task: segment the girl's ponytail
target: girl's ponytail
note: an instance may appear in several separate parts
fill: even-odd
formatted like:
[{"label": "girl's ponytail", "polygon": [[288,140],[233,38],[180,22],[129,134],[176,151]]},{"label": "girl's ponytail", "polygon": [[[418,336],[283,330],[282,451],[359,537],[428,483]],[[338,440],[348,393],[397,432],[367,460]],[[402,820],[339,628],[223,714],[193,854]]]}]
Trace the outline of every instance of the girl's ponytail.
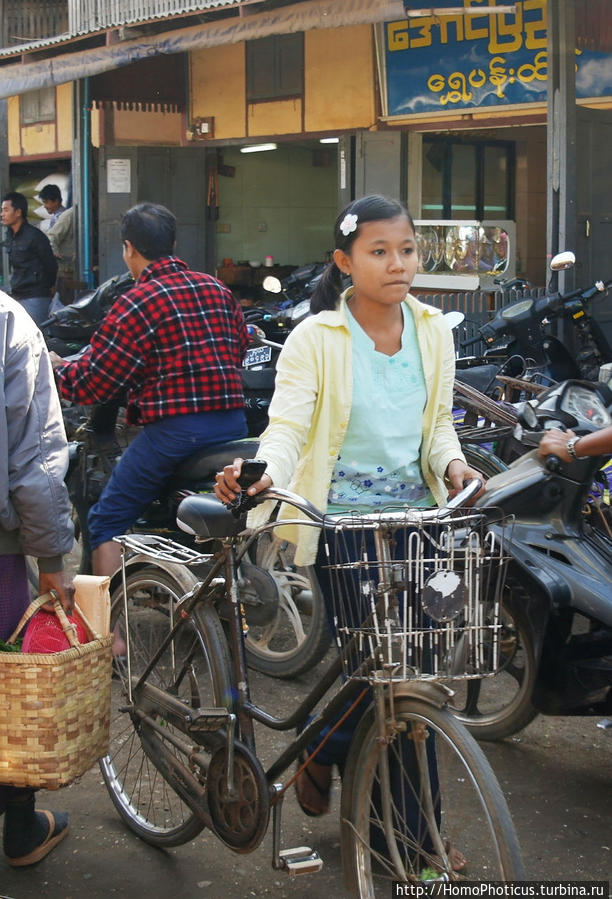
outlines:
[{"label": "girl's ponytail", "polygon": [[324,310],[333,310],[337,307],[339,298],[343,290],[342,273],[336,264],[332,261],[329,266],[325,269],[319,280],[311,297],[310,310],[313,315]]}]

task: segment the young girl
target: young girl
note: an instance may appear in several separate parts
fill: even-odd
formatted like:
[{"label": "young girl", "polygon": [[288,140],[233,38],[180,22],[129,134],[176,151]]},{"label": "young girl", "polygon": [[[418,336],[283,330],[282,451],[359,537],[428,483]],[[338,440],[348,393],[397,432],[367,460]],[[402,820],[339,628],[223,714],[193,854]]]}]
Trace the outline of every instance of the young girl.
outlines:
[{"label": "young girl", "polygon": [[[418,264],[414,223],[402,204],[380,196],[367,196],[351,202],[336,220],[334,257],[311,300],[311,315],[290,334],[278,360],[275,392],[270,407],[270,422],[261,439],[258,456],[267,462],[266,474],[247,491],[252,495],[272,485],[293,490],[324,511],[373,510],[379,507],[441,505],[462,488],[464,480],[482,476],[467,466],[453,427],[451,408],[455,367],[452,335],[439,310],[417,301],[409,292]],[[316,816],[328,810],[332,763],[343,764],[352,727],[349,732],[336,732],[297,780],[298,798],[305,812]],[[319,536],[315,528],[286,526],[281,534],[296,544],[295,565],[309,565],[316,561]],[[225,503],[237,495],[241,459],[217,474],[216,495]],[[268,510],[265,503],[252,512],[250,523],[257,525],[267,520]],[[342,279],[348,275],[353,285],[342,292]],[[317,567],[324,591],[326,577],[321,565]]]}]

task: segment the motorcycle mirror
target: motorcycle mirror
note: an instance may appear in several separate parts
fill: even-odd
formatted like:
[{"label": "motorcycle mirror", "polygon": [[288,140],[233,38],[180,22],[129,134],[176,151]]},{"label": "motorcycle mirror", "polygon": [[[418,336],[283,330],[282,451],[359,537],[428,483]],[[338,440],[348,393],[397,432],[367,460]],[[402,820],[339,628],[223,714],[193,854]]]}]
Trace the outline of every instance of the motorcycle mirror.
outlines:
[{"label": "motorcycle mirror", "polygon": [[518,420],[521,425],[529,430],[538,430],[538,417],[536,411],[529,402],[525,402],[522,407],[518,416]]},{"label": "motorcycle mirror", "polygon": [[557,271],[566,270],[574,266],[576,261],[575,254],[571,251],[565,251],[554,256],[550,263],[550,269],[553,271]]},{"label": "motorcycle mirror", "polygon": [[444,319],[449,328],[452,330],[459,326],[463,322],[465,318],[464,314],[458,310],[452,310],[444,314]]},{"label": "motorcycle mirror", "polygon": [[273,276],[267,276],[263,281],[263,287],[267,292],[274,293],[280,293],[282,289],[281,283],[279,279]]}]

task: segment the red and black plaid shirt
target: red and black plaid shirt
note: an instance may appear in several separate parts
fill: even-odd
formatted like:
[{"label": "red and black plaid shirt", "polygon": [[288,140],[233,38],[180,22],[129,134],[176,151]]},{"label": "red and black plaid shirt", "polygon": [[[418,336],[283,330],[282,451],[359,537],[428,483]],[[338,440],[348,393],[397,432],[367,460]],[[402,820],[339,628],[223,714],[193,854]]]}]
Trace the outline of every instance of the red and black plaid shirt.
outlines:
[{"label": "red and black plaid shirt", "polygon": [[248,342],[247,332],[240,306],[226,287],[209,275],[188,270],[186,264],[176,257],[168,256],[153,261],[143,272],[134,286],[117,300],[91,339],[91,348],[77,361],[59,366],[56,371],[60,393],[63,397],[79,404],[103,403],[128,390],[128,421],[146,423],[170,416],[241,408],[244,404],[241,377],[241,364]]}]

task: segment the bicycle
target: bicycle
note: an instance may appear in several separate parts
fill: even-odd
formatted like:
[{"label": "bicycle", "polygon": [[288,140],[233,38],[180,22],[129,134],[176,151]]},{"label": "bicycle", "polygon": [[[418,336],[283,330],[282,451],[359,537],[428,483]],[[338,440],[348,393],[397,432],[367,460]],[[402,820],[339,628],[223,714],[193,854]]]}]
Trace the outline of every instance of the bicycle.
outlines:
[{"label": "bicycle", "polygon": [[[447,708],[453,679],[478,677],[495,672],[498,657],[499,601],[505,567],[503,543],[493,538],[484,513],[459,509],[480,487],[476,480],[443,509],[325,516],[304,499],[273,487],[248,500],[246,505],[270,500],[291,507],[301,525],[322,529],[328,556],[340,653],[297,709],[280,718],[251,701],[244,646],[245,622],[236,581],[236,569],[249,544],[278,523],[267,523],[244,539],[244,503],[235,515],[213,497],[189,496],[179,507],[178,524],[200,540],[215,540],[213,551],[205,555],[169,540],[135,534],[117,538],[123,547],[122,594],[113,602],[112,625],[127,643],[126,664],[118,666],[117,699],[109,755],[101,761],[102,775],[117,810],[130,829],[149,844],[168,847],[190,841],[207,825],[233,852],[251,852],[261,843],[273,816],[272,867],[293,874],[319,871],[322,861],[312,848],[281,849],[281,805],[289,787],[322,746],[308,755],[306,748],[327,724],[333,733],[353,708],[365,708],[346,759],[341,795],[341,844],[346,885],[363,897],[388,896],[389,880],[462,879],[451,863],[451,848],[459,844],[468,857],[470,880],[520,880],[524,877],[519,848],[508,808],[489,764],[473,738]],[[209,568],[207,576],[161,611],[160,601],[149,602],[148,588],[168,584],[171,570],[179,584],[187,568],[205,559]],[[255,724],[276,731],[297,730],[297,735],[265,766],[256,747]],[[141,577],[140,590],[127,590],[129,580]],[[285,774],[299,758],[297,773]]]}]

